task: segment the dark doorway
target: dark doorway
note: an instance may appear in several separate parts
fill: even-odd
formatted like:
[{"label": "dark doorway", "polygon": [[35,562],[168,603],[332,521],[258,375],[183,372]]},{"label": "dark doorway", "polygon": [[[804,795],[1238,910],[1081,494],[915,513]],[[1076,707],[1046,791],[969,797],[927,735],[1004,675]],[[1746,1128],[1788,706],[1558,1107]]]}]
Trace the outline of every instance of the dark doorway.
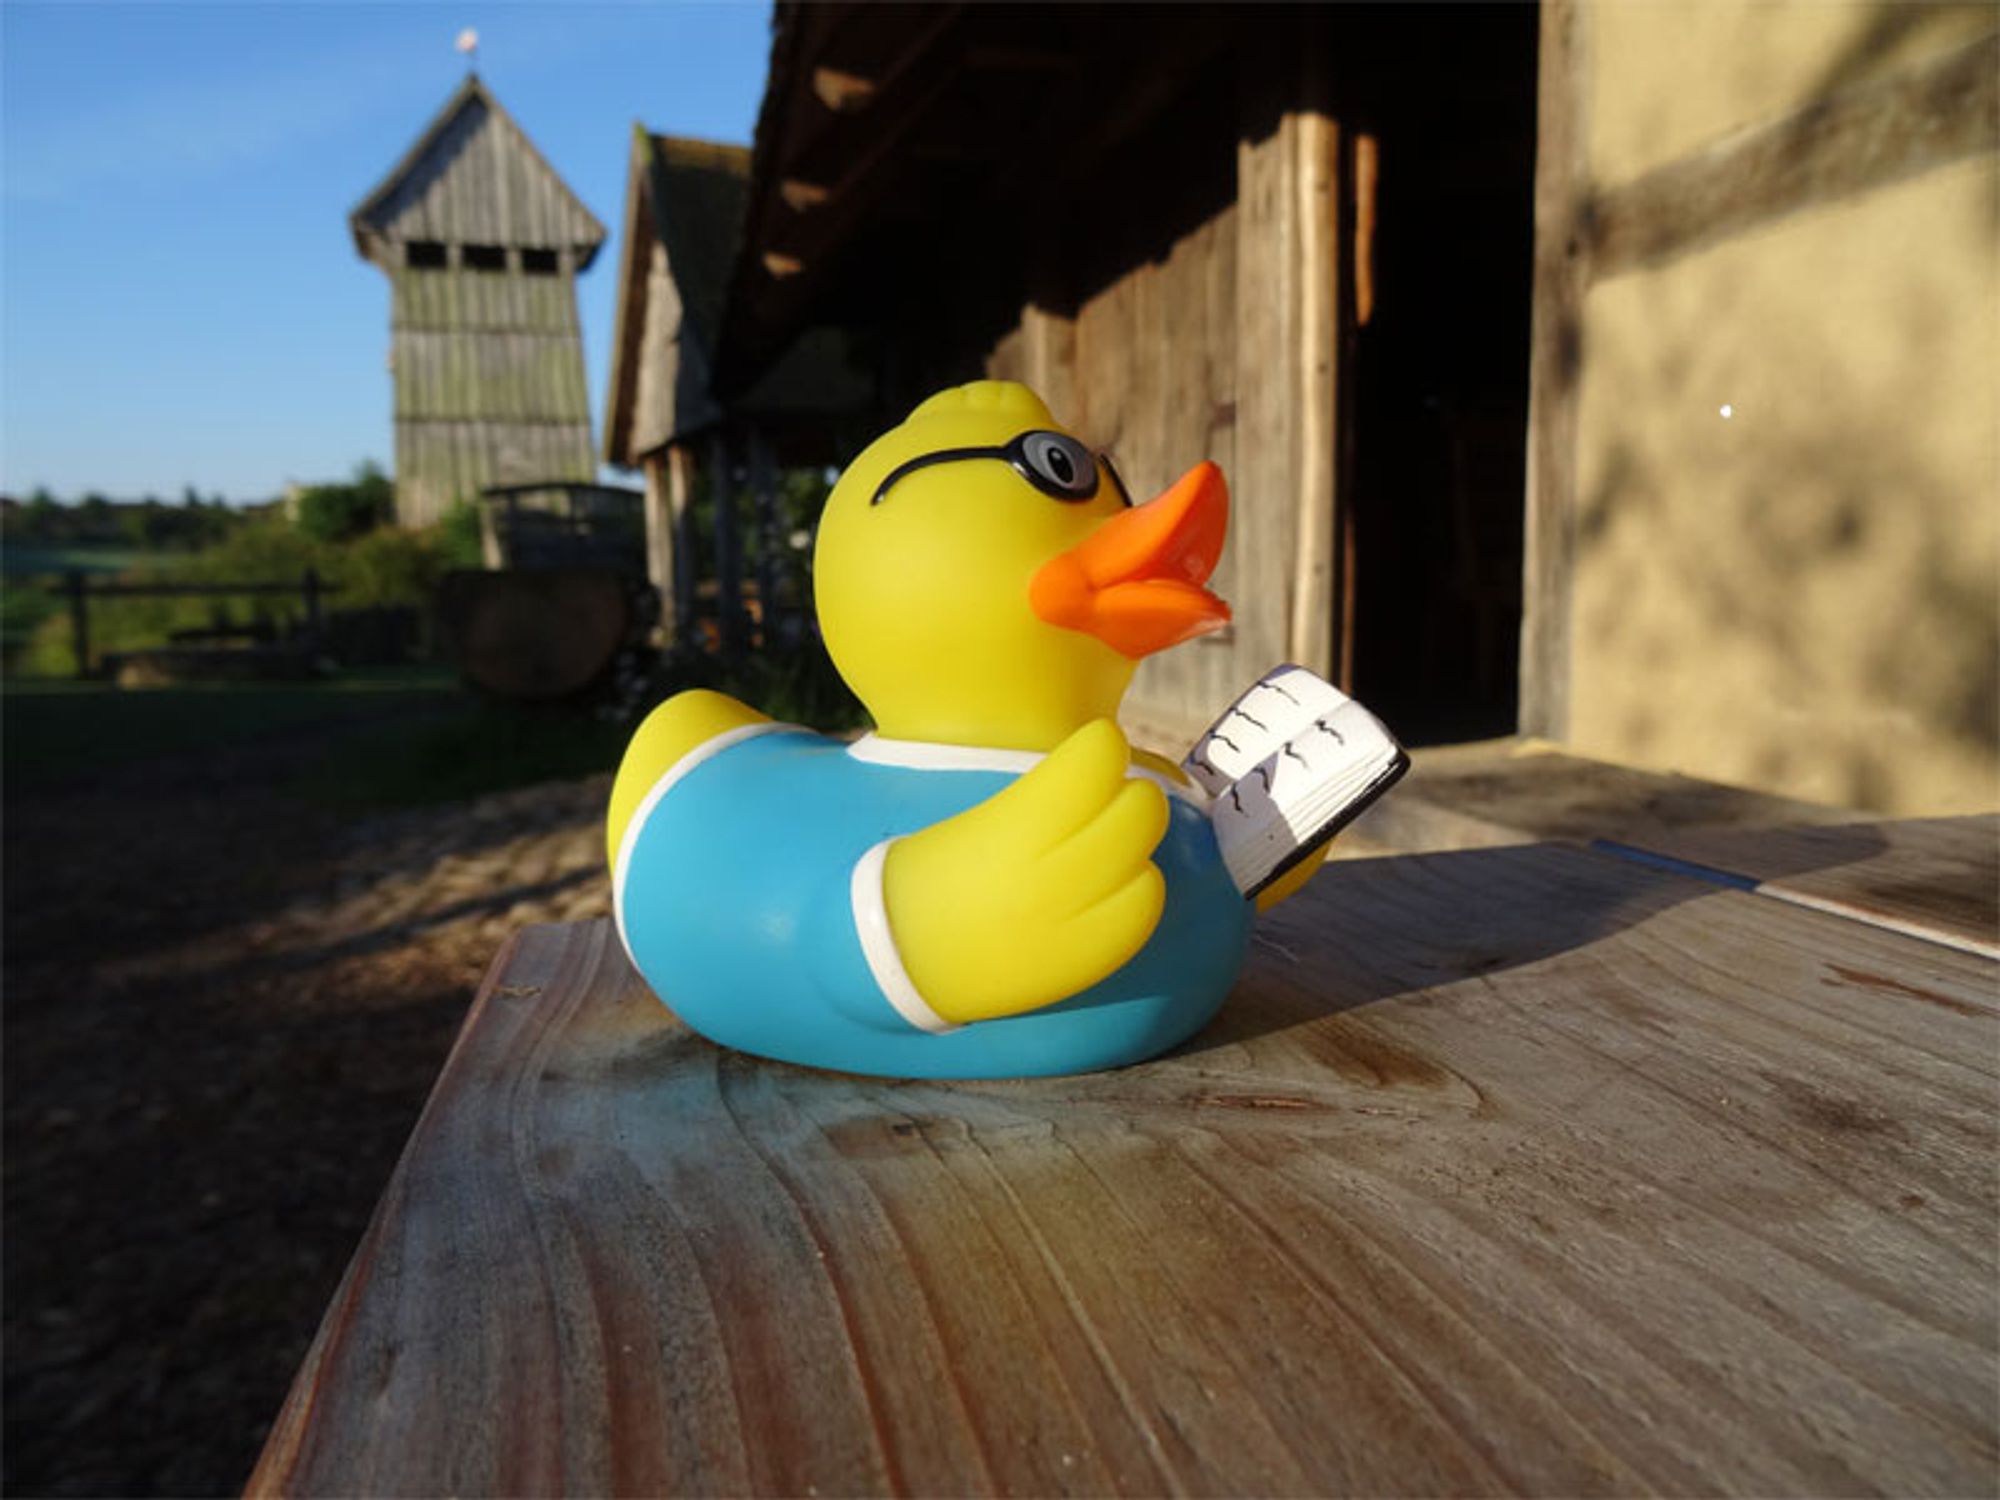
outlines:
[{"label": "dark doorway", "polygon": [[[1412,744],[1441,743],[1511,734],[1516,728],[1531,293],[1538,12],[1527,4],[1377,9],[1346,13],[1367,31],[1343,49],[1341,91],[1351,103],[1348,164],[1350,230],[1373,227],[1365,271],[1358,267],[1343,371],[1346,493],[1354,499],[1348,536],[1353,690]],[[1366,201],[1373,155],[1373,212]]]}]

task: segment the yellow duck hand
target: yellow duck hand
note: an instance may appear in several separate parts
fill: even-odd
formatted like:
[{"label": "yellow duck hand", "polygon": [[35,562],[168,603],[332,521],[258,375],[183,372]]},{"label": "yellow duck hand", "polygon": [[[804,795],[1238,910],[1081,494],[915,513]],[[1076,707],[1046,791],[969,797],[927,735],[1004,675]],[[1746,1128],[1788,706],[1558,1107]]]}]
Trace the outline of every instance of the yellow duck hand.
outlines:
[{"label": "yellow duck hand", "polygon": [[1101,718],[1077,730],[1014,784],[966,811],[899,840],[888,850],[883,879],[888,920],[905,970],[924,1000],[947,1021],[963,1023],[1014,1015],[1056,1003],[1108,977],[1139,952],[1157,925],[1165,898],[1164,878],[1150,857],[1168,826],[1168,809],[1162,789],[1150,781],[1127,778],[1130,748],[1114,722]]}]

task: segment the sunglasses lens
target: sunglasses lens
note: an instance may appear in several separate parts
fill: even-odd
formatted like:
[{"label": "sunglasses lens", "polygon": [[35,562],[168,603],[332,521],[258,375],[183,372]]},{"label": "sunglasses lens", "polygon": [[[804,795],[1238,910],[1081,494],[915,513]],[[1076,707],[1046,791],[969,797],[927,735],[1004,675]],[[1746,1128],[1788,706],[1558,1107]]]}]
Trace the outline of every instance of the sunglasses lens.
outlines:
[{"label": "sunglasses lens", "polygon": [[1098,473],[1094,457],[1084,445],[1065,434],[1047,431],[1034,431],[1023,435],[1017,442],[1029,478],[1048,494],[1063,500],[1085,500],[1095,495],[1098,488]]}]

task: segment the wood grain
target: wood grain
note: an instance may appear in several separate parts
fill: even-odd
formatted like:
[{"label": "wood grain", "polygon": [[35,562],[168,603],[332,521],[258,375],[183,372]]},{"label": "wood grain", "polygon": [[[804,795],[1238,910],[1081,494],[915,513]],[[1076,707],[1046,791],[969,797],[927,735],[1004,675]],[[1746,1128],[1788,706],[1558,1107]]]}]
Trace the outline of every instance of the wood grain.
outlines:
[{"label": "wood grain", "polygon": [[1334,566],[1341,496],[1338,489],[1339,335],[1345,296],[1352,296],[1340,242],[1340,126],[1325,113],[1308,109],[1297,114],[1294,131],[1299,306],[1296,350],[1299,464],[1287,659],[1330,678],[1336,674]]},{"label": "wood grain", "polygon": [[[1235,401],[1236,469],[1229,475],[1236,503],[1231,519],[1237,578],[1258,585],[1232,601],[1237,660],[1280,663],[1289,657],[1299,538],[1296,531],[1303,462],[1300,428],[1305,419],[1301,374],[1302,255],[1299,219],[1302,116],[1280,110],[1285,86],[1266,52],[1277,50],[1274,42],[1268,48],[1245,47],[1239,74],[1243,122],[1237,148]],[[1326,267],[1313,267],[1313,274],[1338,275]]]},{"label": "wood grain", "polygon": [[[1072,323],[1025,309],[1021,328],[993,352],[988,372],[1004,377],[1038,373],[1050,389],[1071,394],[1070,420],[1084,439],[1110,452],[1135,500],[1150,499],[1204,457],[1220,463],[1232,486],[1231,536],[1209,585],[1233,604],[1269,615],[1283,606],[1278,594],[1246,600],[1236,586],[1246,552],[1262,559],[1267,538],[1292,525],[1289,493],[1238,471],[1235,439],[1237,360],[1236,210],[1227,207],[1174,242],[1160,265],[1141,264],[1087,300]],[[1127,699],[1129,730],[1178,754],[1248,681],[1269,666],[1254,663],[1233,634],[1205,638],[1195,650],[1157,654],[1143,662]],[[1293,552],[1289,547],[1269,552],[1268,566],[1276,576],[1290,576]],[[1048,358],[1036,359],[1036,342],[1048,344]]]},{"label": "wood grain", "polygon": [[1352,830],[1388,851],[1417,852],[1562,840],[1588,843],[1602,838],[1647,849],[1668,850],[1667,837],[1687,830],[1724,827],[1748,830],[1853,821],[1854,812],[1684,776],[1589,759],[1510,737],[1489,742],[1419,748],[1413,755],[1414,767],[1393,796],[1374,805]]},{"label": "wood grain", "polygon": [[663,448],[648,454],[643,461],[645,550],[648,580],[658,592],[666,619],[673,620],[678,603],[675,545],[676,535],[674,494],[667,451]]},{"label": "wood grain", "polygon": [[496,963],[273,1432],[251,1494],[823,1493],[1986,1493],[1996,1480],[1996,965],[1868,925],[1572,848],[1528,846],[1340,864],[1259,929],[1250,970],[1218,1021],[1173,1057],[1086,1079],[948,1086],[823,1075],[719,1051],[681,1027],[643,990],[603,924],[528,929]]},{"label": "wood grain", "polygon": [[1759,892],[2000,958],[2000,815],[1748,830],[1716,828],[1665,830],[1629,841],[1632,845],[1755,883]]}]

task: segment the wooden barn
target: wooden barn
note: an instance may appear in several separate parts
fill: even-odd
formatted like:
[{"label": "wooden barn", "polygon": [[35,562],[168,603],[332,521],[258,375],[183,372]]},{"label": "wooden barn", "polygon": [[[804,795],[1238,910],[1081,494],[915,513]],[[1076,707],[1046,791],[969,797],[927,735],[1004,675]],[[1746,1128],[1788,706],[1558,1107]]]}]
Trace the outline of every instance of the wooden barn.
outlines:
[{"label": "wooden barn", "polygon": [[[746,223],[716,366],[725,392],[754,377],[805,325],[833,323],[873,352],[881,416],[891,421],[932,388],[985,373],[1024,379],[1085,439],[1112,452],[1134,495],[1155,493],[1202,456],[1221,462],[1235,495],[1232,536],[1215,584],[1236,608],[1233,629],[1145,663],[1127,703],[1134,728],[1168,744],[1187,737],[1269,666],[1290,658],[1357,685],[1413,740],[1498,734],[1514,729],[1534,139],[1534,12],[1492,6],[1454,13],[1203,7],[940,7],[909,15],[838,4],[779,8]],[[1420,79],[1453,77],[1448,121]],[[1513,488],[1477,477],[1512,470]]]},{"label": "wooden barn", "polygon": [[1720,0],[1664,7],[1548,0],[1542,18],[1533,421],[1522,723],[1594,755],[1847,806],[1905,814],[1972,812],[2000,807],[2000,192],[2000,11],[1990,5],[1754,3]]},{"label": "wooden barn", "polygon": [[989,374],[1024,379],[1147,494],[1205,455],[1229,473],[1237,510],[1217,584],[1237,608],[1234,630],[1144,664],[1127,706],[1135,728],[1168,742],[1187,735],[1274,660],[1296,659],[1344,681],[1418,745],[1530,734],[1606,759],[1885,812],[1954,812],[2000,801],[1994,322],[1995,29],[1990,9],[1704,0],[1667,9],[1549,0],[1543,6],[1047,7],[780,5],[734,264],[708,363],[711,398],[727,406],[827,328],[865,352],[876,427],[944,383]]},{"label": "wooden barn", "polygon": [[[773,491],[780,463],[821,467],[837,464],[866,438],[871,385],[851,361],[839,333],[808,329],[748,385],[725,401],[715,393],[713,359],[748,195],[751,153],[744,147],[652,133],[635,124],[630,155],[603,447],[606,462],[644,471],[649,576],[662,597],[675,634],[685,636],[691,629],[698,573],[717,578],[720,633],[732,644],[744,631],[741,590],[744,548],[734,505],[716,510],[711,556],[702,567],[696,553],[693,506],[696,474],[705,472],[729,491],[749,488],[755,525],[771,530]],[[761,603],[777,593],[768,565],[756,582]],[[762,545],[757,554],[767,561],[776,549]]]},{"label": "wooden barn", "polygon": [[356,249],[390,278],[398,520],[405,525],[426,525],[490,485],[593,480],[596,471],[575,288],[606,235],[602,225],[572,193],[476,75],[459,88],[406,154],[349,217]]},{"label": "wooden barn", "polygon": [[[1126,884],[1138,799],[1034,769],[1002,791],[950,769],[1021,765],[965,746],[858,745],[852,781],[784,741],[687,791],[651,872],[613,822],[620,917],[657,904],[713,929],[676,953],[621,919],[531,924],[501,948],[267,1441],[248,1494],[1990,1494],[2000,1439],[1994,1164],[2000,1040],[2000,816],[1875,818],[1794,798],[1926,814],[1995,802],[2000,61],[1995,9],[1822,0],[1544,0],[1540,6],[892,5],[782,3],[753,151],[644,136],[635,141],[606,457],[646,468],[659,575],[681,604],[743,584],[736,495],[792,456],[841,455],[947,382],[1017,375],[1148,493],[1209,457],[1230,475],[1234,526],[1219,578],[1235,627],[1146,663],[1127,727],[1166,750],[1287,656],[1345,680],[1427,753],[1296,898],[1259,916],[1219,1013],[1128,1066],[980,1082],[940,1078],[992,1037],[996,1075],[1044,1063],[1019,1042],[1157,1018],[1220,919],[1185,846],[1161,857],[1173,886],[1137,964],[1058,1004],[898,1039],[894,1078],[833,1072],[809,1046],[852,1018],[945,1020],[901,954],[960,937],[998,970],[1042,945],[1076,956]],[[977,921],[932,938],[870,840],[982,794],[989,800],[918,834],[999,831],[979,872],[1054,898],[1037,907],[945,887]],[[765,383],[829,344],[866,377],[787,408]],[[1219,827],[1301,782],[1265,757],[1215,805]],[[699,886],[732,836],[738,873],[780,865],[769,902]],[[744,724],[673,760],[645,804],[759,728]],[[809,793],[866,799],[822,830],[778,810]],[[1051,847],[1031,835],[1054,802],[1084,826]]]}]

